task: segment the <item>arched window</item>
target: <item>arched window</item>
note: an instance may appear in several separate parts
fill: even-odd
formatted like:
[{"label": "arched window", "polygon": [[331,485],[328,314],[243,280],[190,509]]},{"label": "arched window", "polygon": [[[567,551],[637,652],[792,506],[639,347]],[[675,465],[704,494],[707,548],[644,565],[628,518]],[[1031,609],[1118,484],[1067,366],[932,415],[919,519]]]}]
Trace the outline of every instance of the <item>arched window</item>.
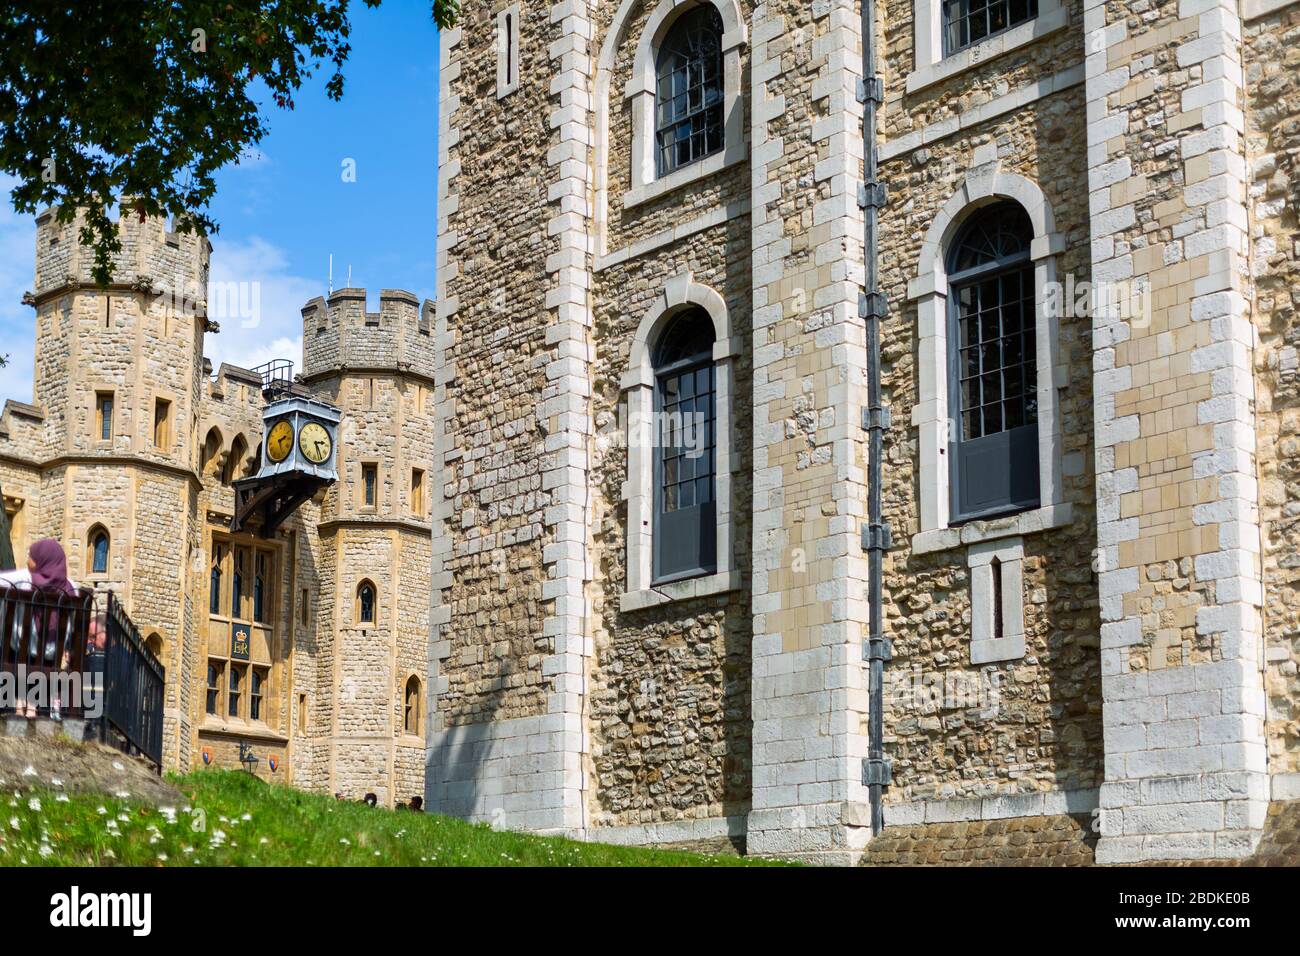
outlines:
[{"label": "arched window", "polygon": [[1035,275],[1029,252],[1034,229],[1022,206],[1003,200],[976,212],[957,235],[948,256],[949,307],[949,387],[951,420],[952,520],[961,520],[1038,506],[1039,498],[1038,424]]},{"label": "arched window", "polygon": [[146,648],[157,658],[161,661],[163,653],[163,639],[158,633],[154,632],[149,635],[145,642]]},{"label": "arched window", "polygon": [[411,675],[406,682],[404,692],[404,713],[403,724],[405,733],[414,736],[420,736],[422,732],[423,716],[423,708],[421,692],[421,682],[417,675]]},{"label": "arched window", "polygon": [[213,548],[210,572],[210,596],[209,603],[211,615],[220,615],[222,607],[222,584],[226,550],[223,545],[215,544]]},{"label": "arched window", "polygon": [[724,87],[722,42],[724,27],[721,15],[712,3],[706,3],[681,15],[661,43],[656,63],[656,174],[662,176],[721,150],[725,146]]},{"label": "arched window", "polygon": [[246,439],[240,434],[234,439],[226,462],[222,478],[223,484],[229,485],[234,481],[241,477],[245,459],[248,453],[248,445]]},{"label": "arched window", "polygon": [[714,329],[710,316],[699,308],[689,308],[670,320],[654,351],[655,397],[653,438],[655,447],[654,482],[653,577],[657,583],[716,571],[716,434],[715,371],[713,359]]},{"label": "arched window", "polygon": [[374,624],[376,619],[377,593],[374,584],[367,580],[360,583],[357,590],[355,616],[357,624]]},{"label": "arched window", "polygon": [[110,537],[106,529],[101,526],[97,525],[91,531],[88,537],[89,546],[88,553],[88,572],[92,574],[107,574],[109,569]]},{"label": "arched window", "polygon": [[208,432],[203,445],[201,457],[201,472],[206,475],[212,473],[219,458],[223,442],[221,432],[214,426]]}]

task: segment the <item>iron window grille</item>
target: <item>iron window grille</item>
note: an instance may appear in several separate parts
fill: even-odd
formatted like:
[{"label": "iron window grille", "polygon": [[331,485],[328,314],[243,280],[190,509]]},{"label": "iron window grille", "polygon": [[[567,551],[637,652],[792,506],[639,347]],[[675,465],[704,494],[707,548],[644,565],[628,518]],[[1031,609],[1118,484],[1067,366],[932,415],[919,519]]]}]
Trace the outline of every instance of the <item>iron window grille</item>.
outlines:
[{"label": "iron window grille", "polygon": [[660,177],[720,151],[724,145],[724,81],[722,46],[723,26],[721,15],[712,4],[706,3],[680,16],[664,40],[657,58],[656,129],[656,170]]},{"label": "iron window grille", "polygon": [[1038,0],[942,0],[943,35],[944,55],[946,56],[1033,19],[1038,16]]}]

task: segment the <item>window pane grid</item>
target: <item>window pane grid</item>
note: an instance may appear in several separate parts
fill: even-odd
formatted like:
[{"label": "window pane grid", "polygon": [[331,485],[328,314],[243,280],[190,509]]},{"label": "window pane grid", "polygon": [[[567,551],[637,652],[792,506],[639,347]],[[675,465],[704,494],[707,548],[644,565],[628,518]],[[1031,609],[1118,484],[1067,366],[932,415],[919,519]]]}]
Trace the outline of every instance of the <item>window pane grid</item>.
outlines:
[{"label": "window pane grid", "polygon": [[710,364],[668,374],[660,378],[660,442],[662,467],[660,492],[661,512],[667,513],[707,503],[713,500],[715,467],[714,402],[714,367]]},{"label": "window pane grid", "polygon": [[721,40],[723,28],[720,13],[711,5],[705,5],[682,16],[665,43],[658,62],[656,120],[657,146],[657,173],[661,176],[719,151],[724,145],[723,107],[724,91]]},{"label": "window pane grid", "polygon": [[1034,276],[1031,266],[1021,266],[995,277],[976,282],[958,289],[959,370],[962,440],[971,440],[1037,422],[1036,377],[1036,349],[1033,315]]},{"label": "window pane grid", "polygon": [[944,0],[943,12],[944,32],[944,56],[949,55],[973,44],[1035,18],[1038,14],[1038,0]]}]

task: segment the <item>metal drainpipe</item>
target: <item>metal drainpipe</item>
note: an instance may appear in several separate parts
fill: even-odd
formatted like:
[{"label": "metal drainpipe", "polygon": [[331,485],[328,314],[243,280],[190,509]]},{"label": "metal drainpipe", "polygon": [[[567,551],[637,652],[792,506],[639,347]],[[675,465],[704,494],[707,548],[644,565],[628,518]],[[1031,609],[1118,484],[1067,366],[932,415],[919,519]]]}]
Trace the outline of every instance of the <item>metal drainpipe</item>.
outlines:
[{"label": "metal drainpipe", "polygon": [[869,434],[868,500],[868,522],[862,529],[863,546],[869,558],[869,632],[863,655],[869,666],[868,756],[863,766],[863,781],[869,791],[872,833],[877,836],[884,827],[883,789],[890,784],[891,768],[883,750],[883,667],[893,654],[883,629],[883,556],[891,545],[891,531],[882,518],[882,478],[883,436],[890,423],[890,409],[881,403],[880,326],[887,312],[887,302],[879,281],[878,242],[879,211],[886,202],[886,187],[879,181],[876,144],[877,112],[883,103],[883,80],[876,73],[874,0],[861,0],[863,76],[858,97],[863,104],[864,180],[859,199],[864,212],[865,287],[858,312],[865,322],[867,361],[868,408],[863,412],[863,426]]}]

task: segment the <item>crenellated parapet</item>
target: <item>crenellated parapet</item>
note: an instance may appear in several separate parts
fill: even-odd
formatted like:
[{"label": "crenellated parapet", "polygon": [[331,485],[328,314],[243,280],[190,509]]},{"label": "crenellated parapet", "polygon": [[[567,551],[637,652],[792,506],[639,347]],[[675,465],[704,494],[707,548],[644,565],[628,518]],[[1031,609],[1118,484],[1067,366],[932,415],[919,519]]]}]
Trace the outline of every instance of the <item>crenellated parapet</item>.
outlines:
[{"label": "crenellated parapet", "polygon": [[403,290],[385,289],[380,292],[378,312],[367,311],[366,289],[348,288],[335,291],[328,298],[316,297],[303,307],[304,376],[306,380],[349,372],[390,370],[407,372],[432,379],[435,365],[433,344],[434,306],[431,300],[420,301],[414,294]]},{"label": "crenellated parapet", "polygon": [[[113,277],[110,289],[160,293],[168,291],[183,293],[201,309],[206,297],[211,245],[205,236],[177,231],[164,219],[151,217],[143,220],[133,215],[124,215],[117,221],[122,249],[112,257]],[[38,215],[35,285],[32,304],[36,305],[52,296],[90,287],[97,288],[92,277],[94,249],[80,242],[80,233],[86,222],[81,212],[69,223],[60,223],[53,207]]]}]

